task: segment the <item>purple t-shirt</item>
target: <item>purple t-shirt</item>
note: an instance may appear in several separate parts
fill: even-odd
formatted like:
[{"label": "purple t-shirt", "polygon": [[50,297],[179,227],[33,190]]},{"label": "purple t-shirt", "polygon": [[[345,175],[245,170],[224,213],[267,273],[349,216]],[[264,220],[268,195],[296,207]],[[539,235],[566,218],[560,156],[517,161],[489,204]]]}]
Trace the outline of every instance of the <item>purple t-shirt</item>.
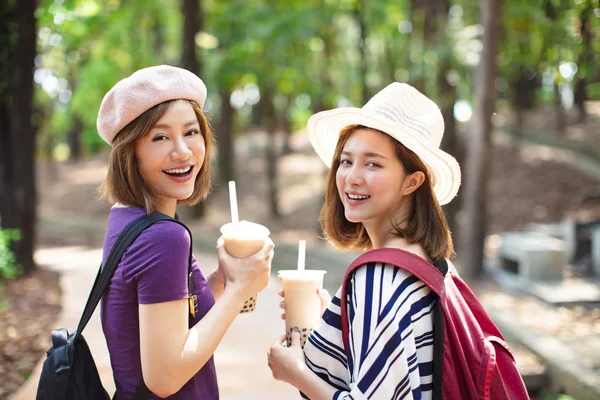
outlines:
[{"label": "purple t-shirt", "polygon": [[[188,232],[178,223],[167,221],[160,221],[143,231],[125,253],[113,276],[109,286],[101,301],[101,321],[111,359],[112,368],[119,399],[131,399],[137,386],[142,379],[140,348],[138,304],[152,304],[188,298],[187,280],[190,240]],[[213,357],[184,385],[179,392],[168,398],[181,400],[194,399],[212,400],[219,399],[218,387]],[[128,223],[145,214],[145,210],[141,208],[112,208],[108,221],[103,252],[103,264],[118,236]],[[199,308],[195,318],[189,317],[189,327],[194,326],[208,311],[214,305],[215,301],[207,281],[199,269],[196,259],[193,258],[194,293],[198,296]],[[150,399],[158,399],[155,395]]]}]

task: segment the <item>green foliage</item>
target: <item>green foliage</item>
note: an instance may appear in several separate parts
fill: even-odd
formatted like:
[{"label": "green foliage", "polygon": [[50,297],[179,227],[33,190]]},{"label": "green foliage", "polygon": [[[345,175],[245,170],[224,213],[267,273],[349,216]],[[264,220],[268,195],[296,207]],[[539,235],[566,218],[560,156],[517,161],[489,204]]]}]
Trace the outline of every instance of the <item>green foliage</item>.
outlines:
[{"label": "green foliage", "polygon": [[[355,0],[256,0],[249,2],[238,0],[204,0],[202,4],[204,26],[196,38],[197,52],[202,65],[201,76],[208,86],[211,104],[220,105],[220,92],[240,90],[249,84],[256,84],[263,93],[267,89],[290,99],[288,108],[277,110],[293,120],[294,126],[302,126],[311,108],[329,108],[344,104],[361,105],[360,34],[355,11],[359,2]],[[96,134],[95,122],[102,97],[116,81],[145,66],[162,63],[178,65],[181,57],[183,16],[178,2],[161,0],[41,0],[37,14],[39,30],[39,56],[36,61],[38,82],[36,102],[46,120],[42,134],[52,136],[48,143],[65,141],[76,120],[82,122],[84,152],[91,153],[106,149]],[[438,99],[438,71],[449,71],[460,99],[470,100],[473,90],[473,78],[481,52],[480,0],[450,0],[448,15],[427,26],[424,10],[410,8],[419,3],[407,0],[382,0],[374,2],[362,0],[361,16],[366,28],[367,89],[370,95],[394,80],[421,82],[428,95]],[[577,77],[585,77],[590,83],[587,94],[593,99],[599,99],[596,67],[600,51],[600,1],[596,0],[505,0],[501,8],[501,42],[498,54],[501,98],[510,98],[522,70],[526,68],[535,81],[536,101],[552,101],[553,91],[542,87],[542,76],[546,85],[572,83],[559,74],[559,64],[566,62],[579,63],[585,49],[580,32],[580,18],[588,8],[592,9],[588,22],[592,35],[591,59],[578,67]],[[299,107],[293,99],[306,95],[310,97],[310,108]],[[213,120],[218,121],[220,109],[216,106],[208,112]],[[427,29],[440,28],[433,37],[426,37]],[[54,78],[59,82],[53,87],[43,80]],[[249,120],[244,115],[237,124]]]},{"label": "green foliage", "polygon": [[12,278],[16,277],[20,274],[21,270],[20,266],[16,262],[15,257],[10,248],[11,242],[20,240],[20,232],[15,229],[3,229],[0,225],[0,279]]}]

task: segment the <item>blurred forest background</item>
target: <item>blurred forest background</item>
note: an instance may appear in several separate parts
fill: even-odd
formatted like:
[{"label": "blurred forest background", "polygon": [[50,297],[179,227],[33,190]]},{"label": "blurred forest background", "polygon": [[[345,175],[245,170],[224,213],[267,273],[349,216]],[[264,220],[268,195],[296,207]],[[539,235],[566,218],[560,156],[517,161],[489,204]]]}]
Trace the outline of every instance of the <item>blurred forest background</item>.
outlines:
[{"label": "blurred forest background", "polygon": [[[265,156],[268,164],[268,201],[272,217],[280,215],[280,200],[276,183],[277,157],[290,152],[289,137],[303,128],[311,113],[339,106],[362,106],[374,93],[393,81],[407,81],[433,98],[441,106],[447,126],[442,147],[460,160],[464,176],[461,196],[446,208],[454,232],[458,232],[457,211],[464,208],[460,236],[463,243],[462,262],[465,275],[476,275],[480,269],[484,238],[487,231],[486,213],[492,127],[499,124],[513,135],[522,134],[531,114],[547,122],[539,132],[527,131],[545,140],[560,140],[598,158],[600,150],[579,137],[572,141],[565,133],[570,125],[585,124],[589,105],[600,99],[600,0],[286,0],[219,1],[207,0],[4,0],[0,15],[1,80],[0,85],[0,201],[2,266],[0,275],[14,275],[18,263],[24,272],[33,268],[36,209],[35,160],[77,161],[109,149],[96,133],[95,121],[101,99],[113,84],[141,67],[163,63],[181,66],[195,72],[207,83],[209,95],[205,108],[218,137],[218,182],[236,179],[234,139],[254,127],[265,131],[270,139]],[[511,118],[494,119],[495,111]],[[204,210],[200,207],[195,212],[200,219]],[[15,256],[9,259],[8,243]],[[595,136],[595,129],[582,130]]]},{"label": "blurred forest background", "polygon": [[[220,224],[228,218],[227,181],[237,180],[242,217],[268,226],[279,242],[296,243],[298,238],[313,239],[311,252],[319,241],[318,212],[322,199],[325,168],[306,142],[305,124],[312,113],[341,106],[362,106],[371,96],[393,81],[409,82],[435,100],[443,112],[446,128],[442,148],[455,156],[461,164],[463,180],[459,196],[445,208],[453,232],[461,275],[467,279],[482,276],[486,236],[534,222],[557,222],[584,207],[584,199],[595,198],[598,214],[590,220],[600,222],[600,191],[598,178],[572,167],[576,164],[600,165],[600,0],[41,0],[0,0],[0,377],[0,398],[19,388],[47,347],[48,336],[60,309],[60,286],[56,274],[35,265],[33,254],[41,246],[64,245],[66,258],[71,240],[100,248],[109,205],[96,199],[95,190],[104,177],[108,147],[96,133],[96,117],[103,95],[119,80],[149,65],[168,64],[184,67],[200,76],[209,88],[205,109],[218,140],[213,192],[205,204],[180,210],[198,240],[206,237],[212,250]],[[578,334],[584,332],[595,339],[600,328],[600,307],[587,309],[551,307],[549,314],[525,307],[521,319],[537,323],[540,332],[581,344],[584,356],[593,347]],[[528,301],[515,296],[512,303],[493,300],[505,312],[518,309]],[[280,259],[296,257],[294,252],[279,247]],[[99,234],[87,242],[90,227],[98,226]],[[570,158],[548,149],[568,149]],[[203,227],[215,228],[206,236]],[[48,219],[49,210],[60,211]]]}]

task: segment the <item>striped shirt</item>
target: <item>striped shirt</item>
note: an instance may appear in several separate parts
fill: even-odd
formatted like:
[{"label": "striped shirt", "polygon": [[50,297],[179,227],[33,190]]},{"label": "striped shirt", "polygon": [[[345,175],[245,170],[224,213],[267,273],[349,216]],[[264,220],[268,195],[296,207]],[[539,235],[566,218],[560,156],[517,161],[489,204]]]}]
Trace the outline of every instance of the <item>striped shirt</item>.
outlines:
[{"label": "striped shirt", "polygon": [[381,263],[369,263],[356,270],[351,279],[347,293],[347,306],[350,331],[349,337],[350,357],[346,356],[342,340],[340,299],[341,289],[336,294],[317,327],[312,331],[304,348],[306,364],[318,376],[337,390],[333,400],[358,400],[369,399],[384,400],[407,399],[432,399],[433,349],[433,324],[435,296],[424,283],[406,271]]}]

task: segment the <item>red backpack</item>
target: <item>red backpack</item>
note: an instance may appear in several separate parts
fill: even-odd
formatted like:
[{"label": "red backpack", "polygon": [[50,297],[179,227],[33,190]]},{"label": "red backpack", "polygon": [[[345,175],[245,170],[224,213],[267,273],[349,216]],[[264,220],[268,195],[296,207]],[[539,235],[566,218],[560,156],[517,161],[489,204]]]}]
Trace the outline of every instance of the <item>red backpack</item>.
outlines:
[{"label": "red backpack", "polygon": [[530,399],[509,347],[499,331],[475,295],[458,275],[453,265],[449,262],[440,269],[448,269],[445,273],[429,262],[411,253],[399,249],[385,248],[370,251],[358,257],[350,266],[346,272],[342,288],[341,309],[342,333],[345,350],[349,353],[348,339],[349,331],[346,304],[348,284],[353,273],[357,268],[368,263],[380,262],[390,264],[403,269],[420,279],[439,297],[435,315],[434,344],[434,361],[433,380],[434,399],[455,400],[523,400]]}]

